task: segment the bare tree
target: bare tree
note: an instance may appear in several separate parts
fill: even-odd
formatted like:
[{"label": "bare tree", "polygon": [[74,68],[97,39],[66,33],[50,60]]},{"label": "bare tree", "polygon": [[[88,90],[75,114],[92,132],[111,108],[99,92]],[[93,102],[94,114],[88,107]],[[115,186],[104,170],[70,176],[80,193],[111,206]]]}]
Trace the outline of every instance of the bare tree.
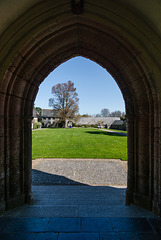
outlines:
[{"label": "bare tree", "polygon": [[75,117],[75,114],[78,112],[79,108],[78,104],[79,102],[78,94],[76,92],[76,88],[74,88],[74,83],[70,81],[66,82],[68,83],[60,83],[52,87],[52,93],[54,96],[54,97],[49,99],[49,106],[51,106],[54,108],[52,109],[58,110],[58,114],[61,119],[61,121],[65,127],[65,122],[67,118]]}]

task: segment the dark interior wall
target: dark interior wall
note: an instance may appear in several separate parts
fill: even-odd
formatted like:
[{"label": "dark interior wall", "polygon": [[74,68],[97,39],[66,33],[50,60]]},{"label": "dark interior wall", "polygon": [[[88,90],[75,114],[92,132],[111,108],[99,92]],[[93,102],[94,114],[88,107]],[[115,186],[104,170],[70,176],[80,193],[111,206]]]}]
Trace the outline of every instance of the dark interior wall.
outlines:
[{"label": "dark interior wall", "polygon": [[[1,211],[32,200],[31,181],[31,124],[33,104],[40,84],[49,73],[60,64],[74,56],[83,56],[91,59],[107,69],[115,79],[121,89],[125,102],[128,121],[128,185],[126,199],[127,204],[134,203],[155,211],[160,214],[160,138],[160,112],[159,108],[160,96],[160,87],[157,80],[160,73],[158,69],[158,65],[149,53],[149,49],[157,51],[146,35],[147,27],[143,20],[136,17],[136,15],[120,5],[115,3],[100,5],[98,1],[84,1],[84,6],[83,11],[79,14],[73,14],[70,1],[46,1],[37,5],[29,10],[15,21],[4,33],[1,37],[0,45],[1,49],[0,61],[1,65],[0,80],[0,152],[2,153],[0,157],[0,171]],[[139,25],[137,29],[137,22]]]}]

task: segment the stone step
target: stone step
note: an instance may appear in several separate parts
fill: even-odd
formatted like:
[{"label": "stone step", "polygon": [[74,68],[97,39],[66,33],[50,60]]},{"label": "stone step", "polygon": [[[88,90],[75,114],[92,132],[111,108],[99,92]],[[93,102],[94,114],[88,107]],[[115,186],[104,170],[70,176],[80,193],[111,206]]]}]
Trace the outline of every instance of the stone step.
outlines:
[{"label": "stone step", "polygon": [[125,197],[126,187],[102,187],[80,186],[33,186],[33,192],[34,200],[32,205],[26,205],[6,212],[2,216],[11,217],[54,217],[67,218],[90,217],[90,218],[94,217],[98,218],[101,217],[105,218],[110,217],[135,217],[133,218],[142,217],[154,217],[153,213],[146,211],[146,210],[136,206],[125,206]]}]

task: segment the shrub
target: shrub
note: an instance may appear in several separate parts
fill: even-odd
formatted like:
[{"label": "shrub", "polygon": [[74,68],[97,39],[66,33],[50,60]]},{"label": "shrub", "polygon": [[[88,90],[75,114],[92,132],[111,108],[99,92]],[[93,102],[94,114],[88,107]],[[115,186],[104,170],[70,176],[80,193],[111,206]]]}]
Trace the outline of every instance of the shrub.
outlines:
[{"label": "shrub", "polygon": [[33,129],[36,129],[41,127],[42,125],[42,123],[40,122],[37,122],[33,123]]},{"label": "shrub", "polygon": [[42,127],[42,123],[40,122],[37,123],[37,128],[38,128]]},{"label": "shrub", "polygon": [[37,123],[33,123],[33,129],[37,129]]},{"label": "shrub", "polygon": [[98,127],[98,125],[92,124],[91,127],[96,128]]}]

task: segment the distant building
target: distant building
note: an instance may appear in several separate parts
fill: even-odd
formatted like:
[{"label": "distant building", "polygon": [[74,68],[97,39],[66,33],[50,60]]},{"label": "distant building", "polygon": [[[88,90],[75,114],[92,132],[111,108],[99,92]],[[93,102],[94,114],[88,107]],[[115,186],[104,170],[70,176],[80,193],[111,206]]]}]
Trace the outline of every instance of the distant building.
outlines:
[{"label": "distant building", "polygon": [[[96,125],[102,127],[115,129],[122,130],[126,130],[126,128],[124,122],[125,121],[120,120],[120,117],[80,117],[78,118],[70,118],[66,120],[66,127],[72,127],[73,125],[73,123],[79,126],[89,126]],[[33,116],[34,120],[32,121],[38,122],[41,118],[42,127],[59,127],[60,121],[60,119],[58,115],[59,111],[58,110],[48,109],[42,109],[41,117],[39,114],[34,108],[33,110]]]},{"label": "distant building", "polygon": [[111,124],[110,129],[124,130],[126,130],[126,125],[124,121],[120,120],[116,120]]},{"label": "distant building", "polygon": [[42,109],[41,117],[42,119],[42,125],[43,127],[47,127],[51,126],[54,127],[58,127],[58,126],[60,119],[58,116],[58,110],[48,109]]},{"label": "distant building", "polygon": [[38,123],[39,121],[39,117],[40,117],[38,112],[34,109],[33,109],[32,122],[32,128],[33,130],[33,125],[34,123]]},{"label": "distant building", "polygon": [[80,117],[76,122],[77,125],[96,125],[107,128],[110,128],[112,123],[116,120],[120,120],[120,117]]},{"label": "distant building", "polygon": [[33,109],[33,113],[32,117],[33,115],[33,121],[34,119],[36,123],[36,120],[38,122],[39,117],[39,113],[35,110],[37,109]]}]

